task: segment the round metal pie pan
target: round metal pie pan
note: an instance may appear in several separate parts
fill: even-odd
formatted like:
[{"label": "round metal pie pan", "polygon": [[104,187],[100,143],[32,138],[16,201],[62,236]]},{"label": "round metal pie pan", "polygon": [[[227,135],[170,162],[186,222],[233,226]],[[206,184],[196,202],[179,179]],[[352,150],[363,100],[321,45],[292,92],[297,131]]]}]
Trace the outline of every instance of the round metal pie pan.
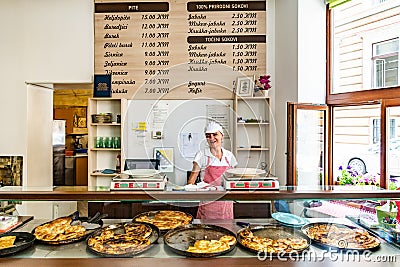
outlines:
[{"label": "round metal pie pan", "polygon": [[1,234],[0,237],[9,236],[15,236],[16,238],[12,247],[4,248],[5,249],[0,249],[0,256],[5,256],[15,254],[24,250],[30,247],[34,244],[35,238],[36,237],[32,234],[27,232],[8,232],[10,233]]},{"label": "round metal pie pan", "polygon": [[308,230],[313,227],[319,225],[335,226],[339,228],[355,230],[359,230],[365,232],[367,232],[371,237],[376,239],[376,241],[379,241],[374,246],[365,248],[358,248],[348,247],[349,243],[344,239],[338,240],[338,244],[336,245],[328,244],[312,238],[310,237],[313,243],[321,247],[326,248],[332,248],[344,250],[357,250],[361,251],[366,250],[374,250],[378,248],[379,248],[381,242],[380,242],[378,238],[370,233],[364,229],[358,227],[341,224],[333,223],[325,223],[319,222],[321,223],[311,223],[304,225],[301,229],[304,234],[308,236]]},{"label": "round metal pie pan", "polygon": [[[91,234],[102,227],[103,223],[103,221],[101,220],[95,223],[91,223],[91,225],[96,225],[96,227],[91,227],[90,229],[86,229],[85,234],[81,236],[76,238],[72,238],[64,240],[54,241],[48,240],[44,240],[36,238],[36,242],[43,244],[52,245],[63,245],[81,241],[88,237]],[[73,219],[73,221],[71,222],[78,221],[82,223],[87,222],[88,218],[76,218],[78,219]],[[31,233],[34,235],[35,231],[36,231],[37,227],[42,226],[53,221],[55,220],[53,220],[42,224],[34,228]],[[60,217],[63,218],[67,218],[65,217]],[[56,219],[61,219],[59,218],[58,218]]]},{"label": "round metal pie pan", "polygon": [[252,235],[275,240],[286,238],[298,238],[305,239],[307,243],[306,247],[298,250],[294,249],[290,252],[268,253],[272,255],[277,255],[284,256],[285,254],[293,256],[297,255],[301,252],[308,249],[311,243],[311,239],[300,231],[291,227],[280,225],[259,225],[257,226],[251,226],[242,229],[237,232],[237,239],[240,246],[244,249],[253,253],[259,253],[264,252],[248,247],[244,243],[245,238],[240,233],[244,231],[249,230],[254,234]]},{"label": "round metal pie pan", "polygon": [[196,224],[181,226],[167,232],[164,236],[164,244],[171,250],[177,254],[189,257],[204,258],[219,256],[231,252],[235,247],[236,243],[230,246],[230,248],[224,251],[220,252],[201,253],[189,252],[187,250],[189,246],[193,246],[197,240],[219,240],[223,236],[227,235],[232,236],[236,238],[236,234],[225,228],[218,226],[214,225]]},{"label": "round metal pie pan", "polygon": [[[86,240],[87,250],[96,255],[104,257],[132,257],[148,250],[153,247],[156,242],[157,242],[160,235],[159,229],[155,225],[143,222],[133,222],[129,223],[122,223],[110,225],[96,231],[89,236]],[[136,249],[132,249],[132,251],[125,253],[111,253],[101,252],[88,245],[89,238],[101,235],[102,231],[109,229],[118,233],[123,233],[125,225],[145,225],[150,227],[152,231],[149,237],[145,238],[151,242],[147,246]]]}]

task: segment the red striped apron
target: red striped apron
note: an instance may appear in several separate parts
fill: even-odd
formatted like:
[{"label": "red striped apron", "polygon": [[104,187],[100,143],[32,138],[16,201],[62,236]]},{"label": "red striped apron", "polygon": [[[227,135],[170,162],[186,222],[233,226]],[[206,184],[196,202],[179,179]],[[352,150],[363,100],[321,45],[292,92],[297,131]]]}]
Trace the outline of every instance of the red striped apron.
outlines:
[{"label": "red striped apron", "polygon": [[[199,206],[196,218],[201,219],[234,219],[233,210],[233,201],[213,201],[211,202],[201,201]],[[217,186],[221,186],[222,182],[221,178],[223,173],[228,169],[231,168],[228,160],[225,156],[225,159],[229,166],[210,166],[210,158],[208,155],[208,161],[204,176],[204,182]]]}]

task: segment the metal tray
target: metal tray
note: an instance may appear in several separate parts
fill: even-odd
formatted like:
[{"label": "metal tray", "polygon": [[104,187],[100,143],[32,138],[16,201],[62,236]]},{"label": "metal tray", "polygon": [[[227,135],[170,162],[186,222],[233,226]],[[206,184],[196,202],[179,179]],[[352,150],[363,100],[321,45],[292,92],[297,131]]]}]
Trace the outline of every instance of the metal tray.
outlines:
[{"label": "metal tray", "polygon": [[337,245],[327,244],[315,239],[311,239],[313,243],[314,243],[319,246],[325,248],[333,248],[343,250],[356,250],[360,251],[369,250],[375,250],[379,248],[380,244],[379,238],[362,228],[342,224],[332,223],[310,223],[305,225],[301,228],[301,229],[304,234],[308,236],[308,230],[313,227],[317,225],[327,225],[332,226],[334,225],[339,228],[343,228],[347,229],[358,230],[365,232],[366,232],[378,241],[378,242],[375,246],[368,248],[354,248],[348,247],[348,244],[346,240],[339,240],[338,244]]},{"label": "metal tray", "polygon": [[261,169],[253,168],[234,168],[232,169],[228,169],[224,174],[224,175],[227,179],[232,178],[248,178],[261,177],[265,177],[266,175],[266,171]]},{"label": "metal tray", "polygon": [[[121,223],[110,225],[102,229],[99,229],[86,238],[86,242],[87,250],[92,253],[99,256],[106,257],[132,257],[141,253],[148,250],[153,247],[156,242],[157,242],[160,235],[159,229],[155,226],[155,225],[143,222],[134,222],[130,223]],[[100,252],[94,249],[88,245],[88,242],[91,237],[94,237],[101,234],[103,230],[111,229],[117,232],[121,232],[121,233],[125,231],[124,228],[125,225],[137,225],[137,224],[150,226],[149,227],[153,230],[152,231],[151,235],[147,238],[150,242],[151,243],[147,246],[140,249],[134,250],[128,253],[116,254],[115,254]]]},{"label": "metal tray", "polygon": [[164,235],[164,242],[167,247],[171,250],[177,254],[189,257],[205,258],[219,256],[230,252],[235,248],[236,242],[230,248],[226,250],[221,252],[201,253],[195,253],[186,251],[189,247],[194,245],[195,241],[200,240],[219,240],[220,237],[227,235],[234,236],[236,239],[236,234],[229,230],[225,228],[218,226],[214,225],[194,224],[178,227],[169,231]]},{"label": "metal tray", "polygon": [[[94,223],[90,223],[90,229],[86,228],[86,234],[77,238],[73,238],[65,240],[57,241],[48,241],[35,238],[36,242],[43,244],[52,245],[63,245],[81,241],[85,239],[91,234],[102,227],[104,221],[100,220]],[[76,213],[70,216],[63,217],[57,218],[59,219],[73,216],[72,217],[73,220],[72,223],[83,223],[81,224],[85,226],[85,222],[87,222],[89,218],[83,217],[75,217]],[[44,225],[51,222],[52,221],[48,221],[48,222],[42,224],[34,228],[31,233],[34,234],[36,230],[37,227]]]},{"label": "metal tray", "polygon": [[2,249],[0,249],[0,257],[3,256],[11,255],[24,250],[30,247],[34,244],[35,238],[36,237],[32,234],[27,232],[8,232],[10,233],[1,234],[0,237],[9,236],[15,236],[16,238],[13,247],[6,248]]},{"label": "metal tray", "polygon": [[[146,216],[151,219],[153,219],[161,210],[157,211],[150,211],[141,213],[133,217],[132,222],[138,222],[136,221],[139,217],[143,216]],[[193,221],[193,216],[190,214],[185,212],[179,211],[177,212],[180,212],[191,218],[189,222],[190,225]],[[171,229],[159,229],[161,233],[161,234],[165,234],[165,233],[174,228],[169,228]]]},{"label": "metal tray", "polygon": [[268,238],[275,240],[283,238],[301,238],[307,240],[307,245],[304,249],[298,250],[292,250],[295,252],[281,253],[283,252],[277,253],[269,253],[272,255],[276,255],[283,256],[286,254],[290,255],[295,254],[299,255],[299,253],[303,251],[308,249],[311,244],[311,239],[300,231],[291,227],[280,225],[264,225],[250,226],[242,229],[237,232],[237,240],[240,246],[246,250],[255,253],[259,253],[263,252],[248,247],[243,244],[243,238],[240,233],[246,230],[250,230],[253,234],[253,235],[261,237]]}]

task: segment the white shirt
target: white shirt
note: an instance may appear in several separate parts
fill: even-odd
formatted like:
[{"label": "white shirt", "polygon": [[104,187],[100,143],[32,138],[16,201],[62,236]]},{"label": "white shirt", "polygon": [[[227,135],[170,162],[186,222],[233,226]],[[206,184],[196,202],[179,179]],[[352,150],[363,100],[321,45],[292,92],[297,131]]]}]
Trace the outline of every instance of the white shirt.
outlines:
[{"label": "white shirt", "polygon": [[[207,165],[212,166],[228,166],[235,167],[238,163],[235,157],[232,152],[223,148],[222,147],[222,152],[223,154],[221,160],[220,160],[212,154],[209,147],[206,148],[201,150],[197,152],[195,156],[193,161],[197,163],[200,167],[203,173],[205,172],[203,172],[207,166]],[[210,161],[208,165],[208,162],[208,158],[210,158]]]}]

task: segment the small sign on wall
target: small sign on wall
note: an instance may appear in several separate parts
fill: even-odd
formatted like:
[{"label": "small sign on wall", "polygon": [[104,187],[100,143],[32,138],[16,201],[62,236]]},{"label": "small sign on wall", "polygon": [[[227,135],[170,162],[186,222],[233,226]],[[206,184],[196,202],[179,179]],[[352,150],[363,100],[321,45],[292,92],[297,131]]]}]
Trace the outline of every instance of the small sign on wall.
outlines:
[{"label": "small sign on wall", "polygon": [[111,75],[103,74],[95,74],[94,77],[94,97],[110,97],[112,96],[111,83]]},{"label": "small sign on wall", "polygon": [[173,147],[155,147],[154,150],[154,158],[159,160],[159,170],[162,172],[174,172],[174,168],[173,151]]}]

